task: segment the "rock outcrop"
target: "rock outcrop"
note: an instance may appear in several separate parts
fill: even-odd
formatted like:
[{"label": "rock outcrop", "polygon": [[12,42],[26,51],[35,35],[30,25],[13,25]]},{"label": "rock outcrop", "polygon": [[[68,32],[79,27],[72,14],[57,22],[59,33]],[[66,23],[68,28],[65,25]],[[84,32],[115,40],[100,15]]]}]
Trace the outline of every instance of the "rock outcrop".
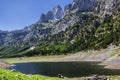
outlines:
[{"label": "rock outcrop", "polygon": [[120,10],[119,11],[120,7],[120,4],[119,6],[120,2],[119,0],[98,0],[94,9],[95,12],[96,10],[97,14],[104,16],[107,14],[108,15],[114,15],[114,14],[119,12]]},{"label": "rock outcrop", "polygon": [[78,11],[83,12],[87,12],[92,10],[97,1],[95,0],[74,0],[73,3],[69,4],[65,6],[65,14],[67,14],[71,12],[73,12],[73,13]]},{"label": "rock outcrop", "polygon": [[58,20],[62,18],[63,14],[63,11],[60,5],[56,5],[58,6],[55,6],[52,10],[47,12],[45,15],[44,12],[41,16],[39,22],[38,20],[39,25],[41,23],[46,23],[52,20],[57,20],[58,18]]}]

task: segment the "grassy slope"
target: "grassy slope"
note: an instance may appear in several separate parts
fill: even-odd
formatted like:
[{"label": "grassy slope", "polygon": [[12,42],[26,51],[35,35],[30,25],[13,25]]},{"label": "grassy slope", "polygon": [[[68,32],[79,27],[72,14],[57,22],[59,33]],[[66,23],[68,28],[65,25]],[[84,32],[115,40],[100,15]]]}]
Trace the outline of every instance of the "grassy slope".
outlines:
[{"label": "grassy slope", "polygon": [[[85,78],[84,77],[80,78],[68,78],[62,79],[53,77],[49,77],[38,75],[26,75],[19,72],[12,72],[14,71],[0,69],[0,80],[85,80]],[[109,76],[107,77],[111,80],[120,80],[120,76]]]},{"label": "grassy slope", "polygon": [[63,79],[49,77],[38,75],[27,75],[17,72],[15,72],[7,70],[0,69],[0,80],[61,80]]},{"label": "grassy slope", "polygon": [[65,79],[54,77],[50,77],[38,75],[32,75],[28,74],[30,75],[23,74],[19,72],[16,72],[8,70],[0,69],[0,80],[85,80],[85,78],[84,77],[80,78],[63,78]]}]

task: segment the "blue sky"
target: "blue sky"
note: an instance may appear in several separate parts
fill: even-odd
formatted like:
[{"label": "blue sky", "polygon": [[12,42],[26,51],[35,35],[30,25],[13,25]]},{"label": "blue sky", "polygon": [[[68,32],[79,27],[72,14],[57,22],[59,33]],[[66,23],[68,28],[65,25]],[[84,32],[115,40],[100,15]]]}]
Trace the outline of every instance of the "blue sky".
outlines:
[{"label": "blue sky", "polygon": [[60,7],[64,7],[67,4],[71,3],[74,0],[0,0],[0,30],[10,30],[8,31],[19,29],[25,28],[24,27],[34,23],[38,21],[40,17],[41,14],[44,13],[45,13],[50,10],[56,5],[58,4],[62,6]]}]

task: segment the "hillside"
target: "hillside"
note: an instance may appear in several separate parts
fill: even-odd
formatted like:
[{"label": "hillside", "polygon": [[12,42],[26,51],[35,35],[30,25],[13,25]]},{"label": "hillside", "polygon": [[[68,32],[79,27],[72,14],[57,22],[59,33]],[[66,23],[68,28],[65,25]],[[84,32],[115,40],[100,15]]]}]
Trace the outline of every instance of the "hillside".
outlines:
[{"label": "hillside", "polygon": [[118,0],[72,0],[74,1],[70,4],[66,5],[64,11],[62,9],[59,5],[54,7],[53,10],[49,11],[45,14],[43,13],[41,16],[40,20],[33,24],[21,30],[12,31],[10,32],[0,31],[0,56],[3,57],[14,57],[25,56],[42,55],[65,54],[70,53],[74,53],[79,51],[88,50],[97,50],[106,48],[110,45],[114,45],[119,46],[120,42],[120,36],[119,38],[120,30],[120,13],[119,15],[120,7],[120,1]]}]

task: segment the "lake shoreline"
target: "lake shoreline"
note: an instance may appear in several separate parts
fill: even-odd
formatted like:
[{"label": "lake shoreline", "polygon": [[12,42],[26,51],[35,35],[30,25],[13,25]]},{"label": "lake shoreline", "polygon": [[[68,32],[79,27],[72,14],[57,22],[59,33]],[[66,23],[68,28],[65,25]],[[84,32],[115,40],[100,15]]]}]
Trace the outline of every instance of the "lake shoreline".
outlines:
[{"label": "lake shoreline", "polygon": [[[92,50],[84,52],[79,52],[74,54],[62,55],[58,55],[38,56],[28,57],[12,58],[8,58],[0,59],[1,60],[2,60],[11,64],[17,63],[21,63],[36,62],[85,62],[83,61],[88,62],[99,62],[101,63],[97,65],[102,65],[106,68],[111,69],[120,69],[120,65],[119,60],[120,59],[119,55],[116,55],[120,53],[120,49],[119,48],[115,48],[113,49],[104,49],[96,51]],[[119,80],[120,78],[119,74],[118,76],[110,75],[112,76],[107,76],[110,77],[112,79],[114,79]],[[71,80],[82,80],[81,77],[80,78],[76,78],[72,79],[74,78],[70,79]],[[10,66],[12,65],[8,65],[6,66],[5,67],[5,68]],[[0,63],[1,65],[1,61]]]},{"label": "lake shoreline", "polygon": [[100,65],[104,65],[103,66],[105,65],[105,68],[112,69],[120,69],[120,62],[119,64],[120,60],[120,55],[119,57],[120,53],[120,48],[110,48],[106,49],[103,49],[94,51],[94,50],[85,51],[84,53],[84,51],[73,54],[63,55],[56,55],[40,56],[27,57],[13,58],[8,58],[0,59],[1,60],[11,63],[21,63],[36,62],[84,62],[82,61],[87,62],[100,62],[99,66]]},{"label": "lake shoreline", "polygon": [[14,64],[6,62],[7,61],[1,60],[0,61],[0,68],[5,69],[7,69],[9,67],[14,65]]}]

